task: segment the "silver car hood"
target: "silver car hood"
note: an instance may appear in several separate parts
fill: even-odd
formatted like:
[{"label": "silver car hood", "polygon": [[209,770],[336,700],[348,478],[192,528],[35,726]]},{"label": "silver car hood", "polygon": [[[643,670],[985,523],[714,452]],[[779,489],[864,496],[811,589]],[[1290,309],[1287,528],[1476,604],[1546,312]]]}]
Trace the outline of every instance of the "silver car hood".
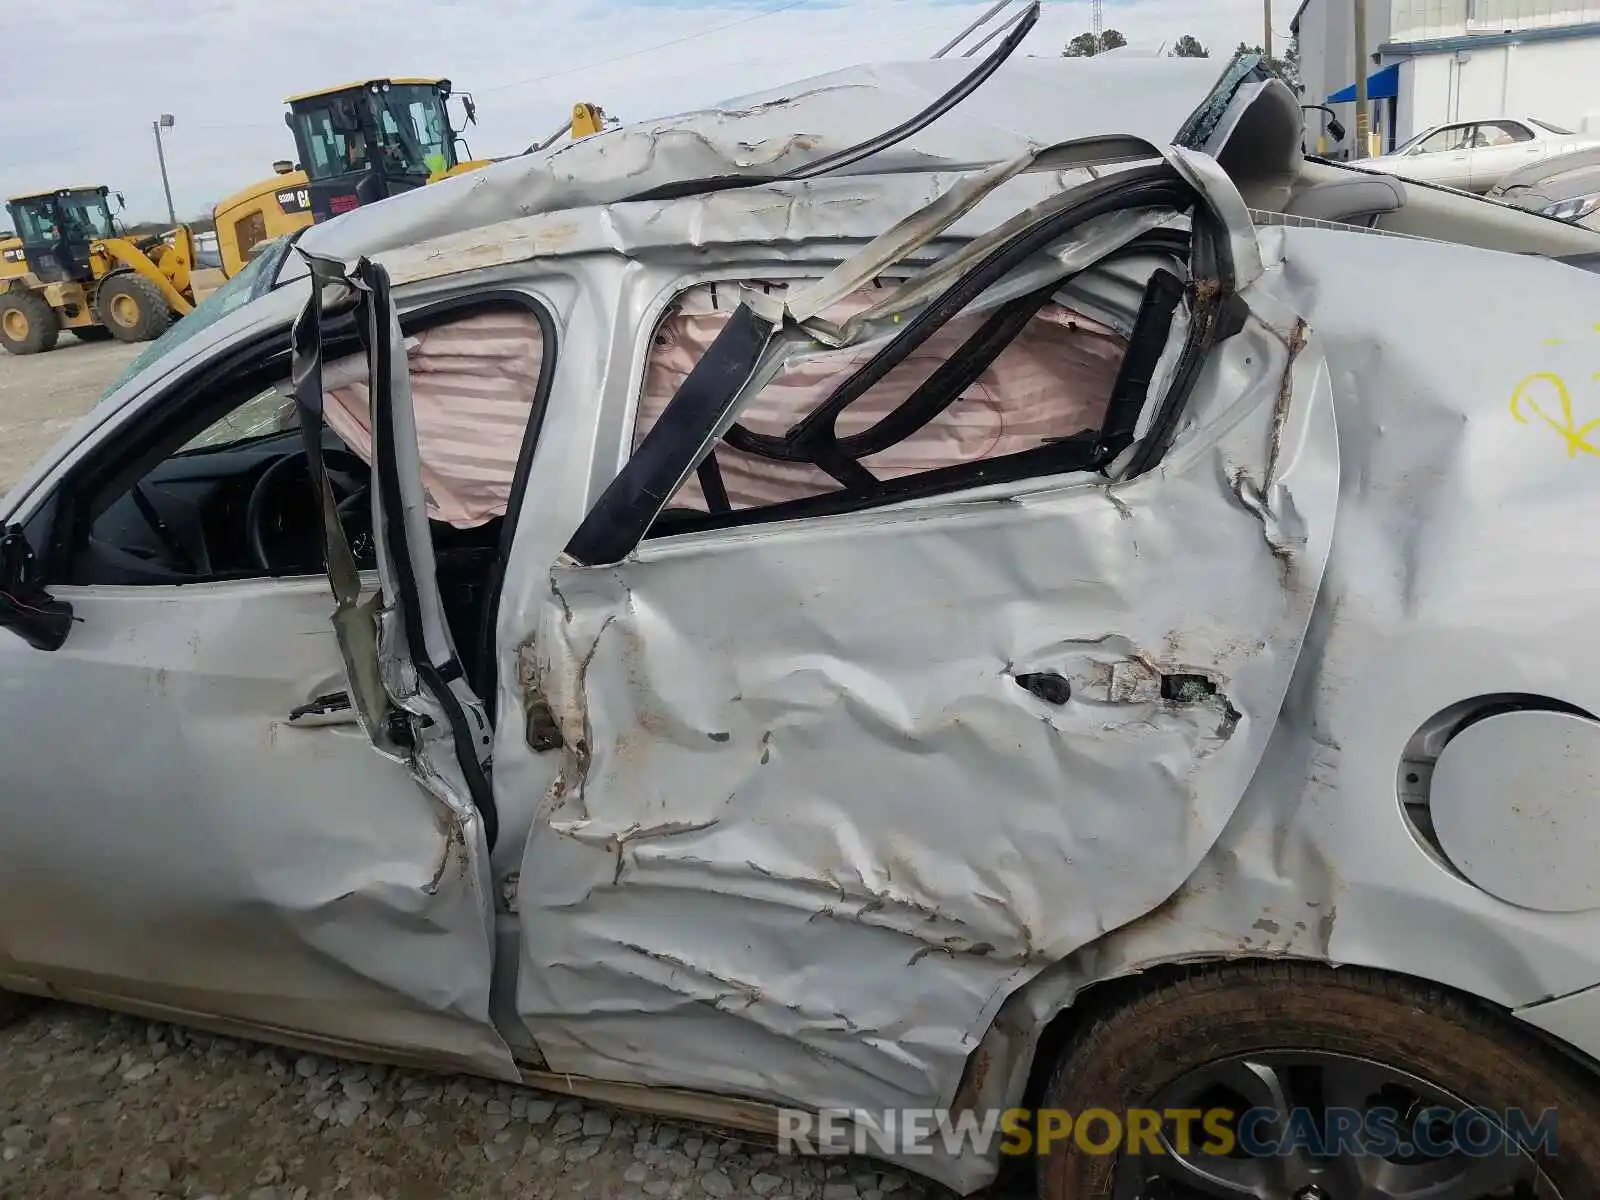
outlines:
[{"label": "silver car hood", "polygon": [[1504,176],[1487,195],[1498,198],[1520,190],[1532,188],[1544,191],[1543,184],[1556,178],[1581,170],[1600,167],[1600,146],[1546,158]]}]

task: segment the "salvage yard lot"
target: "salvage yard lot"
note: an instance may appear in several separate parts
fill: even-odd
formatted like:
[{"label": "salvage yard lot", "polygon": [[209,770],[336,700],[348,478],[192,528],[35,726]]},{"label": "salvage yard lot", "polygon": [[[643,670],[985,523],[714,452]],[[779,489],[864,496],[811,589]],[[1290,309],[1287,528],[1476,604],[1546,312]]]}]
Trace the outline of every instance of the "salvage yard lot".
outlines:
[{"label": "salvage yard lot", "polygon": [[[0,1033],[0,1200],[79,1200],[96,1195],[251,1200],[373,1200],[436,1200],[443,1197],[583,1197],[601,1200],[754,1196],[798,1200],[904,1200],[947,1193],[871,1162],[780,1159],[769,1149],[724,1138],[711,1131],[651,1120],[505,1084],[362,1066],[65,1005],[49,1005]],[[65,336],[52,353],[20,358],[0,354],[0,493],[89,409],[142,347],[117,344],[87,345]]]},{"label": "salvage yard lot", "polygon": [[27,468],[89,410],[111,382],[115,380],[144,347],[113,342],[98,344],[79,343],[72,335],[62,335],[56,351],[24,357],[0,354],[0,494],[9,489]]}]

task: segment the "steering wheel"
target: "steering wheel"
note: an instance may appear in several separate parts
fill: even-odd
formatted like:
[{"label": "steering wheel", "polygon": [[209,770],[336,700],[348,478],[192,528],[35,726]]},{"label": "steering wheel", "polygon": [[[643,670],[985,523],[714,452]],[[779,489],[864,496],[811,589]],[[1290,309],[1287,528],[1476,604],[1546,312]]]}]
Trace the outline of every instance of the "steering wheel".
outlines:
[{"label": "steering wheel", "polygon": [[[302,448],[283,456],[266,469],[257,480],[248,499],[245,514],[245,530],[249,554],[255,565],[267,574],[284,574],[295,568],[274,562],[269,548],[269,532],[281,534],[283,529],[270,530],[273,517],[282,515],[278,495],[286,482],[297,474],[312,500],[312,511],[317,514],[315,528],[321,532],[320,504],[311,485],[308,453]],[[370,493],[370,472],[364,461],[349,451],[328,448],[323,456],[328,480],[336,501],[338,517],[342,522],[361,511]]]}]

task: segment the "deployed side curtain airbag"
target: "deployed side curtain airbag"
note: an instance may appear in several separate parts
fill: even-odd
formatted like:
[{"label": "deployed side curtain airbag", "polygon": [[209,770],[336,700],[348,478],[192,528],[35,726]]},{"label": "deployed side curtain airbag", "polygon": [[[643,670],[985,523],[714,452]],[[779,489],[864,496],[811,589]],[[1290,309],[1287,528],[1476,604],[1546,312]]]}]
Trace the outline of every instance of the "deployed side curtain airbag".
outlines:
[{"label": "deployed side curtain airbag", "polygon": [[[538,391],[543,349],[540,323],[534,313],[507,309],[469,316],[421,331],[405,340],[429,518],[462,528],[475,527],[505,513],[529,416]],[[365,357],[329,363],[326,384],[325,420],[351,450],[370,463],[372,442]],[[340,371],[348,360],[351,370]]]},{"label": "deployed side curtain airbag", "polygon": [[[961,398],[907,438],[861,461],[880,481],[1008,455],[1100,426],[1126,347],[1124,339],[1110,328],[1055,303],[1046,304]],[[682,295],[656,331],[634,433],[636,448],[724,325],[738,301],[737,285],[699,286]],[[873,357],[875,349],[848,348],[816,357],[770,382],[742,411],[739,424],[754,433],[781,436],[825,400],[849,376]],[[837,427],[841,439],[872,427],[905,401],[937,369],[953,356],[984,321],[981,315],[952,319],[841,415]],[[733,509],[760,507],[837,490],[841,484],[810,463],[781,461],[741,451],[724,443],[716,448],[716,460]],[[882,298],[883,290],[869,285],[828,310],[827,319],[841,322]],[[672,499],[671,506],[707,510],[701,483],[691,477]]]}]

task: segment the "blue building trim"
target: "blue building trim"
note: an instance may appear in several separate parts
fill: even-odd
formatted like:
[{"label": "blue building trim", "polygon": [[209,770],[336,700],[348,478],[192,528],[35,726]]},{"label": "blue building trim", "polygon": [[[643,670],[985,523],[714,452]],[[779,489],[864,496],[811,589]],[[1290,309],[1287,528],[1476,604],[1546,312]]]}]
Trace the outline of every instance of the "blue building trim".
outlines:
[{"label": "blue building trim", "polygon": [[[1399,81],[1399,63],[1394,63],[1381,69],[1368,78],[1368,99],[1373,100],[1394,98],[1398,96]],[[1356,100],[1356,86],[1352,84],[1328,96],[1325,103],[1330,104],[1351,103]]]},{"label": "blue building trim", "polygon": [[1600,21],[1581,24],[1495,33],[1479,33],[1426,40],[1384,43],[1377,48],[1377,55],[1396,57],[1411,57],[1518,44],[1600,38]]}]

